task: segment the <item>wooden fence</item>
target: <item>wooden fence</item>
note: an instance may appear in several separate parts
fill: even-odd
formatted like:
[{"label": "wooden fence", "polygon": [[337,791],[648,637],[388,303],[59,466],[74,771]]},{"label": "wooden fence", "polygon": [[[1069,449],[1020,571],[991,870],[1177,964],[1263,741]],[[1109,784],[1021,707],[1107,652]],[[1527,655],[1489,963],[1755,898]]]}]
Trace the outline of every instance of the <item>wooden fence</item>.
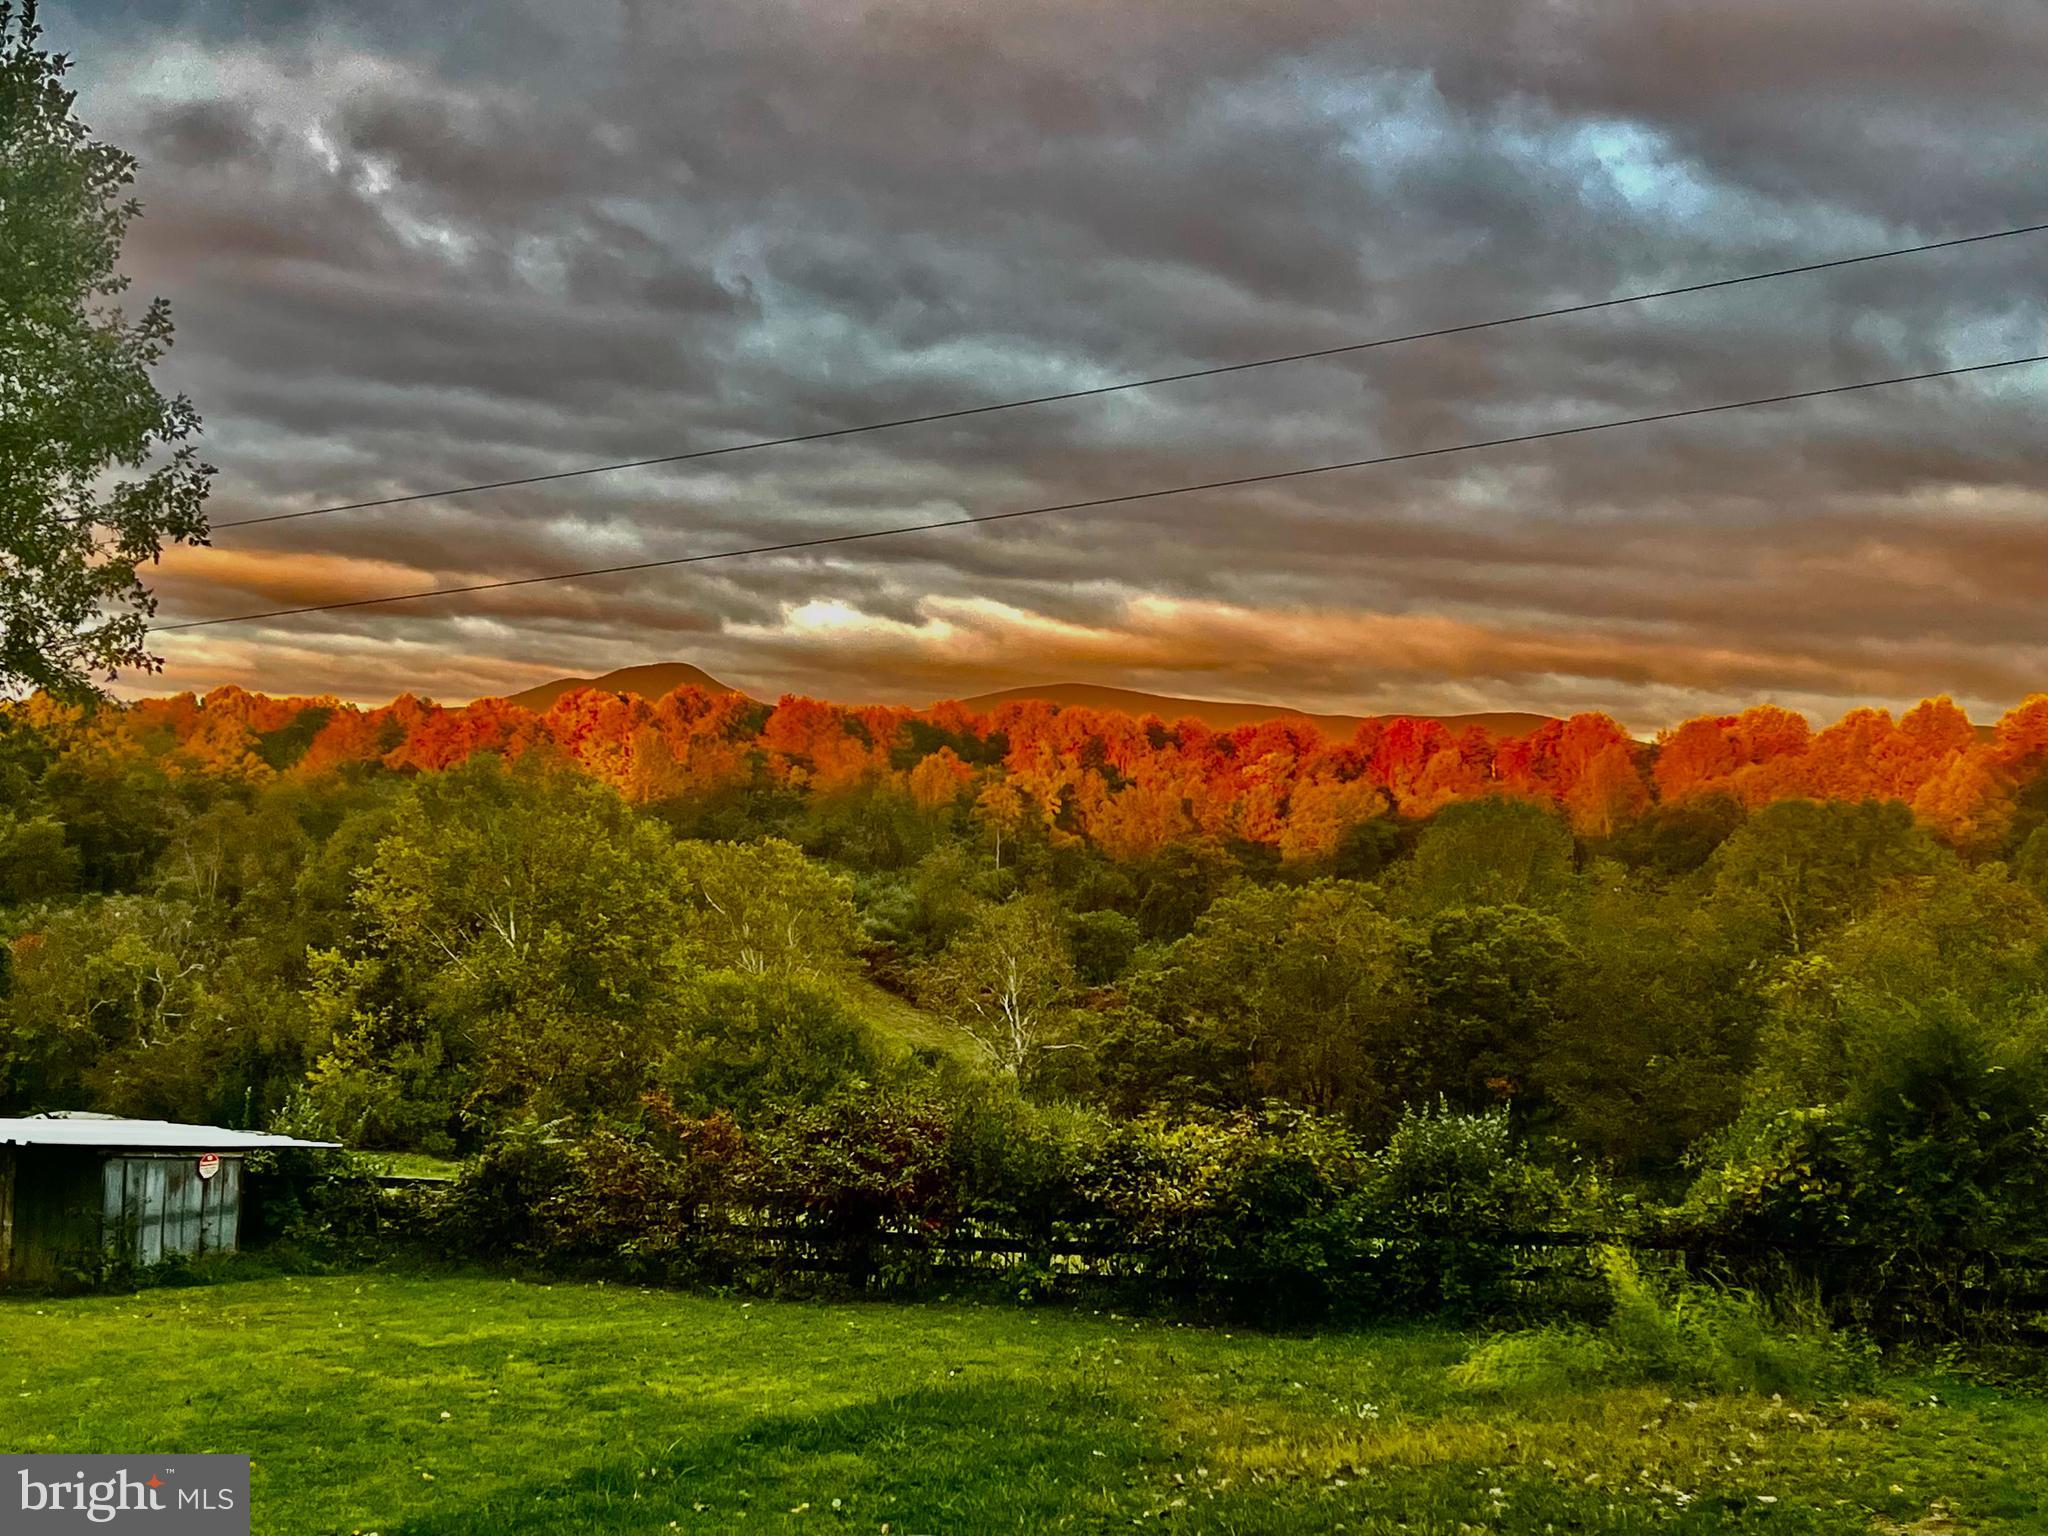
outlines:
[{"label": "wooden fence", "polygon": [[[799,1210],[703,1207],[682,1231],[668,1234],[679,1268],[729,1280],[761,1275],[783,1282],[828,1283],[880,1294],[1019,1282],[1042,1292],[1078,1295],[1140,1285],[1156,1300],[1201,1293],[1210,1278],[1209,1254],[1167,1232],[1144,1239],[1068,1225],[1024,1233],[987,1219],[957,1218],[937,1227],[898,1219],[860,1225]],[[1446,1255],[1488,1255],[1507,1297],[1535,1308],[1594,1309],[1606,1294],[1594,1254],[1610,1244],[1735,1284],[1755,1284],[1791,1272],[1834,1294],[1853,1295],[1882,1309],[1890,1292],[1925,1294],[1932,1278],[1951,1316],[1999,1316],[2011,1330],[2048,1344],[2048,1255],[1944,1250],[1932,1261],[1869,1245],[1703,1242],[1678,1233],[1480,1230],[1469,1233],[1361,1235],[1352,1253],[1360,1271],[1426,1263]],[[386,1176],[376,1181],[388,1191],[426,1192],[449,1181],[421,1176]]]},{"label": "wooden fence", "polygon": [[[889,1289],[893,1284],[986,1281],[1026,1274],[1057,1289],[1082,1290],[1092,1284],[1145,1281],[1172,1289],[1176,1280],[1197,1289],[1203,1278],[1202,1255],[1163,1242],[1148,1245],[1058,1231],[1023,1236],[994,1224],[967,1220],[936,1230],[886,1223],[865,1231],[849,1231],[784,1212],[703,1215],[694,1235],[726,1264],[750,1264],[778,1274],[834,1279],[861,1289]],[[1666,1234],[1503,1230],[1456,1234],[1362,1236],[1356,1247],[1358,1263],[1366,1269],[1468,1249],[1504,1259],[1507,1290],[1520,1300],[1592,1305],[1605,1296],[1596,1251],[1613,1245],[1681,1266],[1692,1274],[1750,1284],[1787,1271],[1880,1300],[1903,1279],[1925,1280],[1931,1272],[1904,1253],[1863,1245],[1702,1244]],[[1940,1288],[1955,1309],[2012,1317],[2020,1329],[2048,1343],[2048,1255],[1949,1250],[1940,1254]]]}]

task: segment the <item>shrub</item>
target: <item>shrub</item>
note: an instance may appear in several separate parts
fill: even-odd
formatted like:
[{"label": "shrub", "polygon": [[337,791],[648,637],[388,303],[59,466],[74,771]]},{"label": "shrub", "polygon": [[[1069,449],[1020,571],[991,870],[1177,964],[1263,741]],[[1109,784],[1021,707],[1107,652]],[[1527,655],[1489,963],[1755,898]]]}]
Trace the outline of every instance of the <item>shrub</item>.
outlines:
[{"label": "shrub", "polygon": [[1348,1209],[1347,1216],[1370,1234],[1372,1300],[1382,1309],[1474,1315],[1498,1313],[1513,1305],[1521,1259],[1517,1239],[1558,1229],[1571,1208],[1566,1189],[1554,1174],[1532,1163],[1514,1140],[1505,1109],[1475,1115],[1456,1112],[1440,1102],[1435,1108],[1407,1109],[1385,1147],[1372,1156],[1362,1187]]},{"label": "shrub", "polygon": [[1839,1110],[1850,1160],[1860,1177],[1861,1226],[1867,1238],[1905,1248],[1920,1262],[1954,1249],[2002,1250],[2048,1243],[2048,1223],[2042,1220],[2041,1191],[2048,1174],[2048,1036],[2038,1017],[1989,1020],[1947,997],[1899,1013],[1904,1016],[1876,1042]]},{"label": "shrub", "polygon": [[1232,1312],[1279,1322],[1307,1321],[1351,1308],[1352,1286],[1361,1258],[1360,1234],[1345,1208],[1366,1166],[1355,1138],[1335,1120],[1288,1111],[1270,1111],[1261,1134],[1240,1144],[1214,1209],[1208,1278],[1220,1301]]},{"label": "shrub", "polygon": [[1793,1248],[1812,1254],[1849,1239],[1854,1229],[1853,1193],[1857,1178],[1835,1116],[1828,1108],[1751,1113],[1705,1143],[1696,1152],[1697,1176],[1674,1215],[1677,1230],[1691,1246],[1723,1250]]},{"label": "shrub", "polygon": [[920,1241],[951,1226],[957,1216],[957,1194],[949,1157],[949,1123],[941,1106],[890,1094],[842,1094],[820,1105],[791,1107],[755,1134],[739,1193],[772,1214],[791,1213],[844,1259],[851,1284],[861,1287],[878,1274],[889,1283],[913,1280],[930,1260]]},{"label": "shrub", "polygon": [[985,1084],[950,1103],[892,1093],[843,1093],[822,1104],[784,1106],[744,1135],[729,1117],[690,1118],[659,1093],[647,1095],[642,1125],[562,1137],[558,1126],[526,1122],[500,1138],[456,1183],[441,1230],[448,1248],[481,1258],[605,1267],[638,1279],[739,1278],[777,1287],[812,1284],[821,1275],[902,1287],[930,1280],[942,1258],[981,1267],[970,1241],[993,1235],[1021,1257],[1019,1289],[1031,1295],[1059,1286],[1061,1248],[1096,1256],[1106,1277],[1140,1297],[1278,1325],[1406,1311],[1500,1312],[1515,1296],[1526,1269],[1512,1239],[1553,1225],[1566,1206],[1561,1186],[1526,1162],[1510,1138],[1505,1115],[1411,1114],[1386,1148],[1369,1154],[1340,1120],[1282,1107],[1214,1119],[1113,1121],[1086,1109],[1032,1105],[1011,1089]]},{"label": "shrub", "polygon": [[560,1124],[525,1120],[506,1126],[484,1152],[464,1167],[441,1210],[440,1236],[448,1252],[492,1260],[549,1258],[555,1251],[542,1212],[571,1189],[578,1167]]},{"label": "shrub", "polygon": [[1105,1246],[1120,1249],[1129,1273],[1153,1297],[1168,1297],[1270,1322],[1305,1322],[1343,1309],[1359,1258],[1359,1232],[1343,1211],[1346,1199],[1358,1188],[1363,1156],[1349,1132],[1331,1119],[1285,1110],[1206,1121],[1141,1121],[1120,1128],[1102,1144],[1082,1178],[1083,1200],[1093,1208],[1088,1230]]},{"label": "shrub", "polygon": [[600,1128],[571,1149],[572,1176],[549,1193],[539,1213],[539,1228],[548,1258],[614,1267],[630,1278],[673,1282],[698,1275],[704,1262],[700,1209],[744,1152],[744,1144],[730,1119],[719,1115],[699,1123],[700,1156],[659,1149],[648,1137]]},{"label": "shrub", "polygon": [[1838,1102],[1817,1107],[1754,1111],[1702,1150],[1695,1181],[1675,1215],[1682,1239],[1700,1251],[1779,1255],[1839,1306],[1887,1331],[1946,1332],[1999,1322],[1999,1298],[1986,1292],[2009,1261],[2048,1262],[2048,1224],[2038,1192],[2048,1181],[2048,1080],[2037,1019],[2013,1019],[1994,1026],[1950,997],[1913,1006],[1894,1001],[1851,1010],[1841,1055],[1844,1082]]},{"label": "shrub", "polygon": [[351,1260],[383,1256],[413,1232],[416,1202],[390,1199],[377,1181],[375,1160],[356,1153],[289,1150],[251,1152],[244,1161],[243,1212],[238,1241],[243,1250],[275,1246],[294,1256],[312,1261]]},{"label": "shrub", "polygon": [[996,1086],[963,1096],[950,1113],[949,1148],[961,1215],[991,1222],[1022,1237],[1051,1241],[1056,1232],[1087,1222],[1094,1210],[1085,1181],[1110,1133],[1107,1121],[1089,1110],[1059,1105],[1037,1105]]}]

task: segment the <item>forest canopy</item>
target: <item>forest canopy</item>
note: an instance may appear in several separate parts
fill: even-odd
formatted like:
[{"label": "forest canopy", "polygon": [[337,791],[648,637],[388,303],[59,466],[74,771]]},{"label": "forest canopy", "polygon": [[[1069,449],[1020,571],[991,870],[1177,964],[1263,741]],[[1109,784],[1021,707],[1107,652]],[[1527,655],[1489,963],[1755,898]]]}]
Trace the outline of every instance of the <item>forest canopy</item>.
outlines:
[{"label": "forest canopy", "polygon": [[1528,1127],[1635,1170],[1664,1170],[1759,1091],[1831,1093],[1793,1058],[1840,1053],[1812,1038],[1891,996],[2002,1018],[2034,1007],[2048,870],[2048,698],[2035,697],[1981,733],[1946,699],[1892,717],[1864,709],[1821,731],[1776,708],[1693,721],[1644,744],[1596,714],[1501,738],[1414,720],[1369,721],[1347,742],[1283,721],[1229,730],[1023,702],[990,714],[750,700],[686,689],[654,702],[582,689],[538,714],[495,700],[449,709],[407,697],[379,710],[226,689],[118,707],[33,699],[5,707],[0,752],[0,876],[13,978],[0,1012],[0,1090],[8,1103],[259,1121],[308,1096],[353,1139],[397,1146],[465,1146],[508,1116],[619,1112],[657,1082],[691,1102],[805,1091],[889,1067],[859,1016],[879,1005],[943,1022],[962,1059],[1035,1088],[1130,1110],[1289,1102],[1384,1128],[1406,1103],[1511,1104]]},{"label": "forest canopy", "polygon": [[1594,715],[1499,739],[1411,720],[1371,722],[1343,742],[1282,722],[1226,730],[1031,704],[915,712],[680,691],[656,702],[583,690],[536,714],[494,700],[451,710],[405,698],[381,710],[225,691],[92,709],[36,697],[0,710],[0,1110],[75,1109],[326,1132],[356,1147],[491,1158],[569,1137],[599,1161],[678,1136],[739,1179],[939,1201],[941,1163],[1002,1210],[1098,1209],[1134,1157],[1160,1202],[1227,1146],[1254,1184],[1305,1156],[1331,1201],[1400,1147],[1429,1147],[1414,1200],[1515,1198],[1488,1219],[1526,1222],[1611,1184],[1738,1243],[1884,1242],[1909,1255],[2048,1245],[2034,1191],[2048,1170],[2048,697],[1979,732],[1946,699],[1814,729],[1773,708],[1689,723],[1644,744]]}]

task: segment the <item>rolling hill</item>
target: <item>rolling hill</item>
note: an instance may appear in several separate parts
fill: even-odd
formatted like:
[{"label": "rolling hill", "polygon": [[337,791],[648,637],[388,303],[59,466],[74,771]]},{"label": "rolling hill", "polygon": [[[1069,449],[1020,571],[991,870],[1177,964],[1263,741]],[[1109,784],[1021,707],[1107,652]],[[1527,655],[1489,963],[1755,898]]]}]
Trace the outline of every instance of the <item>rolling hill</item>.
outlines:
[{"label": "rolling hill", "polygon": [[711,693],[727,694],[740,692],[690,664],[673,662],[626,667],[594,678],[561,678],[506,696],[506,701],[539,712],[547,710],[558,698],[576,688],[589,687],[656,700],[683,686],[695,686]]},{"label": "rolling hill", "polygon": [[[1306,721],[1331,739],[1348,739],[1367,716],[1312,713],[1283,705],[1189,699],[1101,685],[1070,683],[1005,689],[960,700],[965,707],[984,713],[1010,701],[1037,700],[1139,716],[1154,715],[1166,721],[1192,716],[1217,730],[1275,719]],[[1551,717],[1519,711],[1412,717],[1437,720],[1457,732],[1476,725],[1496,736],[1523,734],[1548,722]]]},{"label": "rolling hill", "polygon": [[[1138,716],[1155,715],[1168,722],[1190,716],[1218,730],[1275,719],[1306,722],[1331,740],[1348,739],[1367,716],[1313,713],[1284,705],[1184,698],[1098,684],[1065,683],[1020,686],[962,698],[958,702],[980,714],[1005,704],[1029,699]],[[590,687],[656,700],[679,687],[691,685],[716,693],[740,693],[691,664],[672,662],[627,667],[592,678],[560,678],[505,697],[509,702],[543,712],[559,697],[575,688]],[[1413,717],[1436,720],[1457,732],[1476,725],[1494,736],[1521,735],[1548,722],[1549,716],[1518,711]]]}]

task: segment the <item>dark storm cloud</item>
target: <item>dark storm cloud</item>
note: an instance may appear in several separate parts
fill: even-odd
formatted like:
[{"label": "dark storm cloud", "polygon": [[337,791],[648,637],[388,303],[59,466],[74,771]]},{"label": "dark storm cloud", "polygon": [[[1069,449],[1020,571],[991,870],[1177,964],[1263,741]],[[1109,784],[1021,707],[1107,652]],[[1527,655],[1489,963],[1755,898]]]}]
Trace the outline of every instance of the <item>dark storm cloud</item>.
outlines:
[{"label": "dark storm cloud", "polygon": [[[662,5],[87,5],[63,19],[89,120],[140,157],[146,213],[130,244],[138,287],[173,299],[181,332],[168,372],[205,410],[222,520],[1051,391],[1995,227],[2039,217],[2048,14],[2033,0],[1949,10],[1901,0],[1636,5],[1204,0],[1158,9],[1051,0],[970,9],[931,0]],[[913,698],[1070,674],[1341,707],[1609,707],[1638,726],[1769,695],[1812,710],[1951,689],[1981,714],[2048,679],[2042,370],[1902,388],[1758,412],[906,539],[164,637],[172,681],[456,696],[673,654],[754,688]],[[171,563],[165,609],[190,616],[599,565],[1108,495],[2043,351],[2048,263],[2036,238],[1296,367],[807,447],[222,533],[220,551]]]}]

